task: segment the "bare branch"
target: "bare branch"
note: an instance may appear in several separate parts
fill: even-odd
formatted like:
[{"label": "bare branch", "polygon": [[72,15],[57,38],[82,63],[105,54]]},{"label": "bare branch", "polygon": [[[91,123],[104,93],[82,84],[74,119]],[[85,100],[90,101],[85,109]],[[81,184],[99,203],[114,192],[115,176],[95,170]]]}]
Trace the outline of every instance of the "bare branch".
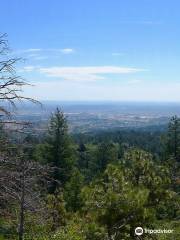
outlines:
[{"label": "bare branch", "polygon": [[0,34],[0,101],[3,102],[3,106],[1,103],[0,109],[0,113],[7,116],[11,116],[11,112],[9,111],[7,106],[6,103],[9,103],[12,108],[16,110],[16,105],[17,101],[29,101],[36,104],[40,104],[40,102],[32,98],[28,97],[22,95],[23,87],[30,85],[29,83],[28,83],[18,75],[17,76],[16,67],[17,63],[18,63],[23,59],[19,58],[15,58],[9,57],[8,52],[9,52],[9,48],[6,34],[2,34],[1,36]]}]

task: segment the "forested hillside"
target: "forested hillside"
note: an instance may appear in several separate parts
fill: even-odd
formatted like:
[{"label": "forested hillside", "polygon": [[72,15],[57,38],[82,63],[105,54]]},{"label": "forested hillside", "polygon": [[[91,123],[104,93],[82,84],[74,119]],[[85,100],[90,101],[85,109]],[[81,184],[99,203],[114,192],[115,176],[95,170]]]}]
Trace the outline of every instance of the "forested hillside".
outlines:
[{"label": "forested hillside", "polygon": [[[0,186],[1,190],[0,199],[1,214],[0,218],[1,228],[0,226],[1,239],[31,239],[44,240],[49,239],[60,240],[73,239],[71,240],[139,239],[134,233],[134,229],[139,226],[155,229],[161,228],[174,229],[173,239],[178,239],[179,201],[179,172],[180,150],[180,118],[173,117],[166,132],[162,133],[149,133],[134,131],[97,133],[93,136],[89,135],[71,136],[68,131],[67,121],[63,113],[58,108],[49,121],[49,128],[43,139],[39,140],[37,136],[18,132],[16,140],[7,134],[1,122],[1,131]],[[172,239],[172,235],[158,235],[158,239]],[[151,239],[149,235],[144,234],[140,239]]]}]

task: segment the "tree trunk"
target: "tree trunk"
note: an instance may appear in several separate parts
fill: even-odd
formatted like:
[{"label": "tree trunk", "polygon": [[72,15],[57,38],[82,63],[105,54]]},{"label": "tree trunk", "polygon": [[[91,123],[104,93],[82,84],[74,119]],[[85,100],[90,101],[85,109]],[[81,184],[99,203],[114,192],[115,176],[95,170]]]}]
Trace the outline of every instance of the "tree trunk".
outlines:
[{"label": "tree trunk", "polygon": [[19,225],[18,238],[19,240],[23,240],[24,234],[24,202],[25,198],[24,200],[25,196],[25,183],[24,179],[25,181],[24,177],[25,179],[24,172],[24,168],[23,170],[21,184],[22,190],[20,202],[20,206],[19,221]]}]

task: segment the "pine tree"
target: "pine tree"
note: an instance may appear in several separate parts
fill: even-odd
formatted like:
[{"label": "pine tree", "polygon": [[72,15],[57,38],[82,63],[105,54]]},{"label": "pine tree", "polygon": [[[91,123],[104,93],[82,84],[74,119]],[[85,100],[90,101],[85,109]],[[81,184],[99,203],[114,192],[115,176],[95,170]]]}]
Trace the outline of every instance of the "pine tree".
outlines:
[{"label": "pine tree", "polygon": [[65,199],[67,204],[67,208],[69,211],[73,211],[75,212],[79,210],[82,206],[82,198],[80,192],[81,194],[81,188],[82,190],[84,180],[83,176],[79,171],[79,170],[75,168],[70,179],[67,183],[65,187]]},{"label": "pine tree", "polygon": [[175,116],[171,118],[168,128],[167,151],[169,156],[172,156],[175,160],[176,162],[180,162],[180,119],[176,116]]},{"label": "pine tree", "polygon": [[97,166],[98,170],[100,173],[104,171],[109,163],[114,163],[118,161],[118,150],[115,144],[111,142],[102,142],[102,143],[98,145],[97,156]]},{"label": "pine tree", "polygon": [[180,177],[179,179],[180,171],[180,118],[179,118],[176,116],[174,116],[170,121],[168,128],[167,141],[167,158],[170,159],[170,165],[172,178],[173,188],[177,191],[179,192],[180,190]]},{"label": "pine tree", "polygon": [[70,177],[73,166],[74,165],[73,152],[71,145],[70,136],[69,138],[67,120],[62,111],[61,111],[57,108],[55,113],[52,116],[50,121],[49,132],[47,140],[47,144],[45,150],[47,154],[47,162],[53,167],[52,178],[52,179],[49,190],[50,193],[55,193],[60,183],[62,187]]}]

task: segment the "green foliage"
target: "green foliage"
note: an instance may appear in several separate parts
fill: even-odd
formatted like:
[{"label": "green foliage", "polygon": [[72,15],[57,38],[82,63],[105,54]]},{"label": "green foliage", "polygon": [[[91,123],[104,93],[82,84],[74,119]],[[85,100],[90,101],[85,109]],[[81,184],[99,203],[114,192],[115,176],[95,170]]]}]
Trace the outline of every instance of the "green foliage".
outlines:
[{"label": "green foliage", "polygon": [[[179,121],[175,118],[171,120],[166,143],[164,146],[165,152],[161,155],[162,147],[159,153],[154,147],[150,141],[156,134],[148,135],[145,133],[140,133],[140,137],[135,138],[132,132],[129,131],[127,136],[119,136],[117,132],[114,137],[101,136],[93,140],[85,140],[85,144],[82,137],[79,144],[73,143],[68,132],[67,120],[59,109],[51,116],[47,137],[41,142],[35,141],[28,136],[25,141],[32,142],[32,152],[25,151],[29,160],[33,153],[33,158],[42,165],[47,164],[51,167],[52,171],[47,176],[47,193],[43,187],[40,192],[43,204],[45,210],[32,213],[26,212],[25,217],[26,218],[24,240],[111,240],[126,240],[137,239],[134,233],[134,229],[138,226],[141,226],[152,229],[163,228],[174,229],[176,233],[172,236],[162,235],[157,236],[143,235],[142,239],[158,239],[162,240],[171,239],[178,239],[176,232],[179,231],[178,221],[179,213],[178,174],[178,152],[180,148],[180,142],[175,141],[175,135],[179,133]],[[6,213],[8,207],[7,203],[3,205],[6,209],[3,213],[5,217],[0,223],[2,225],[0,229],[2,233],[0,239],[16,239],[16,230],[17,226],[14,221],[18,207],[14,201],[14,216],[9,217]],[[132,144],[142,146],[140,149],[135,147],[131,148]],[[153,150],[151,153],[146,151],[148,143],[149,149]],[[3,149],[8,149],[4,143]],[[40,186],[43,185],[40,179]],[[112,142],[111,139],[117,139]]]},{"label": "green foliage", "polygon": [[[78,150],[79,154],[78,162],[78,166],[81,172],[81,173],[85,175],[85,180],[88,184],[92,179],[101,175],[106,168],[106,166],[110,163],[118,163],[119,145],[111,142],[104,142],[97,145],[91,144],[84,145],[84,147],[83,151],[79,146]],[[82,148],[82,143],[81,146]]]},{"label": "green foliage", "polygon": [[90,187],[85,187],[82,193],[85,200],[85,206],[84,210],[87,211],[87,209],[94,215],[96,220],[101,224],[106,226],[108,230],[109,237],[116,236],[115,240],[122,238],[122,239],[130,233],[134,226],[139,225],[147,224],[153,221],[155,214],[153,210],[146,207],[148,202],[149,191],[144,188],[139,188],[134,186],[126,180],[120,168],[116,166],[109,165],[105,172],[104,177],[97,182],[91,184]]},{"label": "green foliage", "polygon": [[35,147],[34,151],[33,156],[34,159],[42,164],[46,164],[48,163],[48,159],[50,159],[50,145],[47,143],[40,143],[42,144],[37,144]]},{"label": "green foliage", "polygon": [[171,156],[177,160],[175,161],[180,161],[180,120],[177,116],[173,116],[175,117],[172,117],[169,123],[168,129],[167,140],[167,153]]},{"label": "green foliage", "polygon": [[74,215],[74,216],[69,222],[66,226],[60,229],[53,235],[52,239],[57,240],[63,240],[67,239],[74,240],[108,240],[107,237],[107,232],[105,228],[101,226],[94,222],[90,222],[90,219],[88,218],[80,218],[82,217],[78,215]]},{"label": "green foliage", "polygon": [[[58,180],[59,180],[62,185],[69,179],[73,165],[72,150],[68,132],[67,122],[65,117],[63,113],[58,109],[57,109],[55,113],[52,116],[50,122],[48,140],[47,138],[48,148],[49,153],[48,156],[49,158],[47,159],[51,166],[55,167],[52,176],[54,180]],[[51,185],[51,193],[55,192],[57,186],[56,181],[53,181]]]},{"label": "green foliage", "polygon": [[79,146],[77,150],[78,156],[77,166],[79,170],[84,177],[84,181],[87,183],[89,183],[97,173],[96,171],[97,165],[97,146],[93,144],[87,144],[83,146],[83,149],[81,144]]},{"label": "green foliage", "polygon": [[68,240],[66,239],[71,240],[85,240],[85,237],[83,232],[80,227],[76,224],[72,225],[74,224],[70,224],[68,225],[64,228],[60,229],[58,232],[53,235],[52,240]]},{"label": "green foliage", "polygon": [[68,179],[70,178],[75,161],[74,160],[75,158],[73,152],[74,152],[72,144],[69,136],[68,131],[67,121],[63,113],[57,108],[56,112],[53,114],[50,120],[48,135],[45,144],[40,144],[36,149],[35,154],[34,152],[35,159],[43,163],[47,163],[51,166],[53,170],[51,172],[51,181],[49,185],[49,193],[55,193],[58,189],[60,185],[64,186]]},{"label": "green foliage", "polygon": [[178,192],[180,191],[180,149],[180,118],[179,118],[176,116],[174,116],[170,121],[167,134],[166,137],[166,158],[168,158],[168,165],[171,170],[171,174],[172,186],[175,191]]},{"label": "green foliage", "polygon": [[[109,165],[106,170],[103,177],[91,183],[89,187],[85,187],[82,192],[83,197],[85,200],[85,206],[84,210],[90,212],[94,215],[97,222],[107,227],[109,236],[110,237],[114,236],[114,239],[128,239],[134,236],[134,230],[136,226],[153,226],[158,219],[162,219],[164,218],[169,219],[177,209],[177,205],[175,202],[176,194],[170,190],[170,183],[169,172],[167,168],[158,164],[153,161],[152,155],[144,151],[133,149],[127,152],[120,165]],[[169,213],[166,211],[169,205]]]},{"label": "green foliage", "polygon": [[81,195],[80,196],[81,190],[83,186],[84,179],[82,175],[79,171],[79,170],[75,168],[72,173],[72,175],[70,179],[66,184],[65,186],[64,197],[66,201],[67,206],[66,206],[69,211],[73,211],[75,212],[79,210],[80,210],[83,201]]},{"label": "green foliage", "polygon": [[67,216],[65,205],[65,201],[64,200],[63,195],[64,194],[60,193],[55,195],[53,194],[49,194],[47,197],[47,208],[46,212],[47,216],[47,230],[48,232],[55,231],[57,228],[65,225]]},{"label": "green foliage", "polygon": [[177,221],[159,221],[161,222],[157,223],[156,228],[159,229],[157,228],[164,229],[168,229],[173,230],[173,233],[171,234],[159,234],[158,236],[158,240],[179,240],[180,232],[180,228],[179,221],[175,220]]},{"label": "green foliage", "polygon": [[154,190],[155,187],[166,187],[170,186],[171,181],[170,178],[170,174],[169,169],[165,166],[161,165],[154,159],[153,158],[152,154],[150,154],[142,150],[136,149],[130,149],[130,150],[126,152],[123,159],[121,163],[122,168],[128,179],[130,179],[134,184],[139,185],[143,185],[150,189]]},{"label": "green foliage", "polygon": [[97,154],[97,167],[96,171],[101,173],[102,172],[106,169],[106,166],[110,163],[116,163],[118,160],[118,151],[117,147],[114,143],[110,142],[102,142],[102,143],[98,145]]},{"label": "green foliage", "polygon": [[145,187],[149,192],[148,201],[148,205],[153,207],[156,211],[156,217],[160,219],[167,217],[171,215],[175,214],[177,208],[176,197],[177,199],[176,193],[171,190],[171,178],[170,171],[166,165],[161,165],[156,162],[153,158],[152,154],[150,154],[144,151],[136,149],[133,149],[128,151],[125,155],[124,159],[122,162],[121,167],[127,180],[132,182],[134,185],[140,187],[138,188]]}]

